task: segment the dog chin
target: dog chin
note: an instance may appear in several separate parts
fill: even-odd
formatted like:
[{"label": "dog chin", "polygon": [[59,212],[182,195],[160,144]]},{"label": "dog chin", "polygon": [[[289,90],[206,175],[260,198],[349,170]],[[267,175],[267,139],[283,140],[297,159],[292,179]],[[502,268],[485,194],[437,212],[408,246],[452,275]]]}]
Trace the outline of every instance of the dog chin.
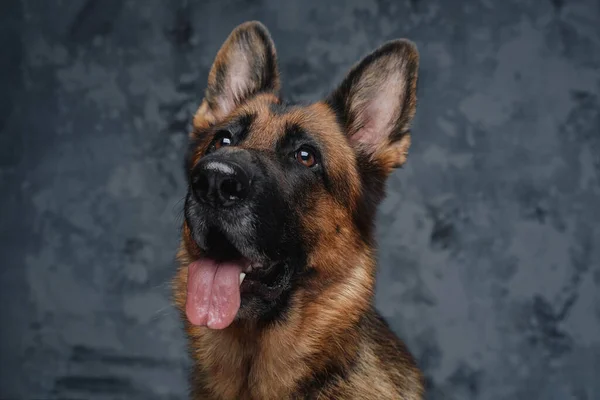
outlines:
[{"label": "dog chin", "polygon": [[260,250],[253,248],[249,249],[247,245],[239,246],[238,241],[228,239],[230,235],[225,234],[219,229],[211,227],[196,242],[203,255],[188,266],[188,277],[186,311],[188,319],[193,325],[206,326],[212,329],[224,329],[237,320],[258,319],[276,304],[283,293],[290,288],[292,272],[288,262],[268,260]]},{"label": "dog chin", "polygon": [[269,266],[254,264],[245,258],[228,261],[218,261],[214,259],[203,257],[191,263],[188,267],[186,310],[187,318],[193,325],[206,326],[212,329],[225,329],[235,320],[260,318],[263,313],[271,308],[288,288],[291,278],[290,270],[286,264],[275,263]]}]

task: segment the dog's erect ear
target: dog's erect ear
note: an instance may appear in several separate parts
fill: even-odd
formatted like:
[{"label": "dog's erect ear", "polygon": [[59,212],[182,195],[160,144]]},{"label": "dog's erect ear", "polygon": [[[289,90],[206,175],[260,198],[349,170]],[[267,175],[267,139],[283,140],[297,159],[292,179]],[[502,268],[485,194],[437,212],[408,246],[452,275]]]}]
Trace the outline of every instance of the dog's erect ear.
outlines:
[{"label": "dog's erect ear", "polygon": [[212,123],[228,115],[233,109],[252,96],[262,92],[269,92],[277,94],[279,87],[279,78],[275,48],[269,33],[265,26],[255,20],[240,25],[234,29],[220,49],[210,71],[204,100],[196,115],[195,120],[204,120],[204,122]]},{"label": "dog's erect ear", "polygon": [[416,46],[408,40],[395,40],[385,44],[364,58],[352,68],[342,83],[326,100],[336,113],[350,141],[357,151],[367,154],[370,158],[378,160],[388,169],[402,165],[405,161],[410,143],[410,124],[414,116],[416,107],[416,90],[419,58]]}]

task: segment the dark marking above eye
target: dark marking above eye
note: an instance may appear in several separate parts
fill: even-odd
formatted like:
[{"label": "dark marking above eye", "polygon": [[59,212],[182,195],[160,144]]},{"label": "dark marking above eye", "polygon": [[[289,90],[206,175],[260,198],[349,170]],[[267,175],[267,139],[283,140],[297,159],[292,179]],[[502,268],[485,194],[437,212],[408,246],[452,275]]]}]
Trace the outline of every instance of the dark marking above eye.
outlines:
[{"label": "dark marking above eye", "polygon": [[303,129],[300,125],[293,123],[288,123],[285,127],[285,131],[283,136],[278,140],[276,147],[278,151],[288,150],[289,151],[294,151],[298,149],[302,144],[309,144],[314,146],[312,147],[318,147],[315,142],[313,138],[309,135],[307,131]]},{"label": "dark marking above eye", "polygon": [[219,130],[227,131],[231,133],[232,140],[232,144],[237,145],[245,140],[247,136],[256,117],[256,114],[244,114],[239,117],[232,122],[220,129]]}]

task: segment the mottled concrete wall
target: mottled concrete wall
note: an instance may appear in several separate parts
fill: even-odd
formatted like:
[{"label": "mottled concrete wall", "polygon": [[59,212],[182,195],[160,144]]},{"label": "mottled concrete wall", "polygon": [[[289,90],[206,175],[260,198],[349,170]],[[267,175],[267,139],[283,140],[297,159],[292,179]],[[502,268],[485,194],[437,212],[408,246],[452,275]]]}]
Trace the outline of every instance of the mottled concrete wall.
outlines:
[{"label": "mottled concrete wall", "polygon": [[414,129],[414,144],[407,167],[394,174],[378,220],[381,266],[377,305],[414,352],[428,377],[430,399],[600,399],[600,1],[541,1],[358,0],[341,2],[224,0],[220,1],[61,1],[1,1],[0,42],[2,53],[0,116],[0,260],[0,397],[10,399],[147,399],[184,398],[187,363],[184,340],[176,314],[169,304],[168,280],[172,274],[184,191],[182,156],[189,116],[199,102],[212,58],[229,31],[242,20],[259,19],[269,27],[278,46],[286,96],[294,100],[314,100],[326,92],[361,55],[388,39],[407,36],[418,44],[421,54],[420,103]]}]

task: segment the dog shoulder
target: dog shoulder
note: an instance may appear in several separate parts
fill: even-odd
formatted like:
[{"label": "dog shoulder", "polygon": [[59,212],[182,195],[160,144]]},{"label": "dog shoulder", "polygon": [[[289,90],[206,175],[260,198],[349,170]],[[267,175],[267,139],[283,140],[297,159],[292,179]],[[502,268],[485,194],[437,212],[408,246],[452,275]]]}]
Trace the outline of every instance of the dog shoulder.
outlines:
[{"label": "dog shoulder", "polygon": [[424,395],[424,378],[413,357],[403,342],[395,335],[381,315],[377,311],[373,310],[362,319],[361,332],[364,338],[365,348],[363,354],[369,370],[373,372],[371,378],[366,383],[371,389],[379,387],[373,384],[373,380],[382,380],[381,385],[386,390],[374,398],[422,399]]},{"label": "dog shoulder", "polygon": [[383,318],[374,309],[364,316],[356,327],[359,333],[360,340],[353,359],[330,364],[303,380],[300,386],[295,398],[300,399],[314,398],[323,399],[386,399],[419,400],[424,397],[424,386],[423,377],[417,366],[415,361],[403,343],[397,338]]}]

